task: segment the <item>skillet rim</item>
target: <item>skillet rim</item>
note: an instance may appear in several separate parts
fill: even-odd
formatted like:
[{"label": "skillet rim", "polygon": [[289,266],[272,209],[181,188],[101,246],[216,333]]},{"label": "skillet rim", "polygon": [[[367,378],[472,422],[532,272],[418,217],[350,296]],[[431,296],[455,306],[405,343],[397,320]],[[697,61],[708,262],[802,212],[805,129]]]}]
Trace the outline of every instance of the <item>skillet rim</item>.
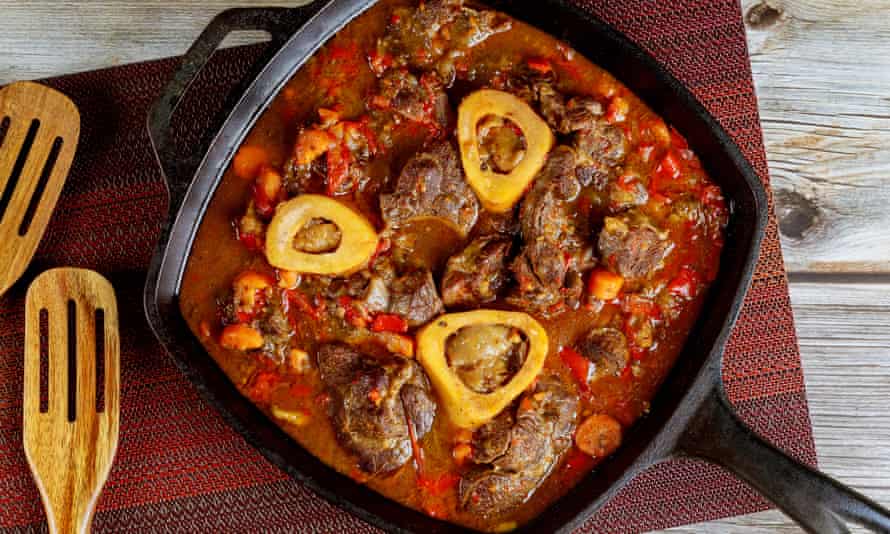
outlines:
[{"label": "skillet rim", "polygon": [[[186,326],[179,312],[177,299],[195,235],[234,152],[281,87],[330,36],[375,2],[364,0],[333,0],[288,40],[253,81],[216,135],[197,171],[192,176],[181,204],[173,207],[155,253],[145,286],[144,302],[150,327],[177,365],[221,416],[267,459],[329,501],[372,524],[393,532],[409,532],[401,526],[437,532],[464,532],[468,529],[427,517],[390,500],[338,473],[307,453],[247,399],[241,396]],[[746,223],[753,223],[744,246],[744,261],[731,303],[719,325],[717,336],[674,409],[657,424],[660,428],[611,481],[606,489],[593,498],[582,509],[562,519],[554,528],[561,532],[576,527],[643,469],[673,455],[673,448],[696,409],[716,389],[721,395],[720,367],[723,347],[735,322],[751,280],[767,218],[767,194],[764,185],[732,139],[693,95],[649,54],[598,18],[565,0],[531,0],[539,8],[542,1],[562,11],[558,16],[576,19],[646,68],[682,107],[704,123],[714,140],[739,173],[753,206]],[[287,454],[292,454],[295,446],[323,469],[304,469],[286,457],[279,446],[282,438],[288,443]],[[567,498],[563,497],[517,531],[553,529],[554,524],[540,525],[543,518]],[[488,5],[522,19],[506,0],[487,1]],[[576,43],[542,27],[540,21],[528,23],[566,41],[586,56]],[[616,464],[613,458],[586,479],[602,477],[601,472]],[[311,50],[298,59],[284,57],[300,48]],[[661,385],[655,400],[672,380],[672,371]],[[273,72],[280,63],[291,65],[287,73]],[[205,361],[200,364],[191,357],[197,349]],[[642,99],[662,116],[666,115],[646,98]],[[394,522],[393,512],[409,518]],[[174,259],[172,281],[170,255],[182,254]],[[344,491],[344,486],[356,486],[361,491]],[[215,153],[222,143],[224,158]],[[638,421],[631,429],[634,433],[643,421]],[[609,69],[624,84],[632,85]],[[732,213],[736,225],[740,214]],[[700,315],[710,308],[706,303]],[[719,281],[725,269],[721,265]]]}]

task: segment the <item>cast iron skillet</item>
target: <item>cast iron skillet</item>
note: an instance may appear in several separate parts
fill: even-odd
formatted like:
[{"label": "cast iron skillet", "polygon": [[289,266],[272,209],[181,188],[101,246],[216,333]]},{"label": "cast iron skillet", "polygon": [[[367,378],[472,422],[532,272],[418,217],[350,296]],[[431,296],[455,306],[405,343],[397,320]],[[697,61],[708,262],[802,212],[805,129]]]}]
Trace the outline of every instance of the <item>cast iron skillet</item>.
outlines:
[{"label": "cast iron skillet", "polygon": [[[652,412],[633,426],[618,453],[520,531],[527,532],[568,532],[599,508],[639,471],[668,458],[689,455],[722,465],[755,488],[811,532],[847,532],[842,519],[858,522],[877,531],[890,532],[890,514],[869,499],[790,458],[752,432],[734,415],[721,383],[721,354],[750,283],[767,219],[767,195],[759,179],[730,138],[692,95],[651,57],[607,25],[562,0],[494,0],[488,4],[564,40],[595,63],[607,69],[685,135],[732,205],[719,276],[710,290],[707,303],[677,363],[652,402]],[[181,281],[197,228],[237,147],[283,85],[326,40],[372,4],[374,0],[319,0],[304,8],[233,9],[216,17],[189,50],[178,72],[152,110],[148,124],[152,141],[169,186],[171,219],[166,223],[149,271],[144,294],[145,312],[156,335],[183,371],[232,426],[276,465],[333,503],[386,530],[400,532],[460,532],[466,530],[419,514],[379,495],[317,461],[240,394],[191,333],[177,307]],[[275,53],[246,89],[209,146],[188,152],[204,156],[202,162],[179,154],[170,137],[170,118],[189,86],[228,32],[251,29],[270,32]]]}]

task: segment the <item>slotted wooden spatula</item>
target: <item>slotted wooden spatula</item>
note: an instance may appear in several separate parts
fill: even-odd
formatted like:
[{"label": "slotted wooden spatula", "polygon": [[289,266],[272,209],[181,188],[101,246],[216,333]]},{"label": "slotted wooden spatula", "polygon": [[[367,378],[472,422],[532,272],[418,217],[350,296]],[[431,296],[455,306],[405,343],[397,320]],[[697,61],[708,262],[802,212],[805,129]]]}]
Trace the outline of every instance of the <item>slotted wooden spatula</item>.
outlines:
[{"label": "slotted wooden spatula", "polygon": [[116,298],[111,284],[99,274],[88,270],[63,268],[50,270],[37,277],[27,290],[25,341],[23,425],[23,440],[27,459],[41,495],[51,533],[88,533],[94,507],[110,470],[117,449],[119,420],[119,346]]},{"label": "slotted wooden spatula", "polygon": [[0,296],[22,275],[31,260],[43,234],[69,171],[78,144],[80,129],[80,118],[78,110],[71,100],[57,91],[32,82],[16,82],[0,90],[0,245]]}]

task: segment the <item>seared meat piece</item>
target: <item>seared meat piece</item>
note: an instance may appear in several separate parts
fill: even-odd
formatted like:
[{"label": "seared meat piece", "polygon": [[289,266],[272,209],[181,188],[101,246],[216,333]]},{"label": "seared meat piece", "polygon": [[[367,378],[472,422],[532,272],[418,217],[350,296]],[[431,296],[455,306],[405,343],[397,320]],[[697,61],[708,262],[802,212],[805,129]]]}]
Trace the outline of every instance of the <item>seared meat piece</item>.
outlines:
[{"label": "seared meat piece", "polygon": [[577,305],[581,293],[580,272],[592,266],[592,254],[585,246],[581,236],[584,232],[577,228],[572,203],[580,192],[581,187],[574,173],[574,153],[569,147],[562,146],[555,148],[536,179],[532,189],[523,200],[520,211],[520,220],[523,239],[525,244],[521,252],[512,262],[511,268],[518,283],[517,291],[507,297],[513,305],[547,313],[548,309],[565,301],[572,306]]},{"label": "seared meat piece", "polygon": [[488,236],[497,234],[507,236],[511,236],[519,233],[518,208],[502,213],[495,213],[482,210],[479,216],[478,221],[474,229],[475,234],[479,236]]},{"label": "seared meat piece", "polygon": [[542,115],[554,130],[565,135],[572,134],[572,146],[576,154],[576,175],[585,187],[595,182],[604,183],[624,160],[626,151],[626,141],[624,133],[621,129],[608,123],[603,116],[604,112],[602,104],[590,97],[577,96],[566,101],[565,97],[554,88],[552,80],[539,79],[528,82],[530,90],[525,91],[527,97],[537,101]]},{"label": "seared meat piece", "polygon": [[420,440],[431,428],[436,410],[427,377],[421,367],[415,361],[396,358],[383,361],[366,356],[345,345],[329,344],[320,347],[316,355],[321,379],[331,397],[330,408],[333,425],[342,444],[358,456],[361,468],[372,475],[393,471],[403,465],[412,456],[412,447],[408,424],[412,424],[415,437]]},{"label": "seared meat piece", "polygon": [[621,331],[613,328],[597,328],[590,331],[577,345],[578,351],[591,361],[593,368],[591,373],[595,378],[611,375],[619,375],[629,361],[629,352],[626,337]]},{"label": "seared meat piece", "polygon": [[467,235],[475,223],[479,212],[479,201],[463,177],[458,155],[454,147],[448,142],[440,142],[413,157],[402,170],[393,193],[381,195],[380,202],[383,218],[387,224],[396,227],[408,220],[417,217],[438,217],[450,223],[463,235]]},{"label": "seared meat piece", "polygon": [[455,306],[470,307],[493,301],[507,282],[506,259],[511,247],[511,241],[506,238],[483,237],[475,239],[465,249],[448,260],[442,280],[442,300],[447,307]]},{"label": "seared meat piece", "polygon": [[414,122],[428,125],[436,130],[441,130],[447,127],[451,118],[451,109],[442,83],[435,74],[425,74],[419,79],[405,69],[394,69],[387,72],[380,80],[378,93],[371,101],[372,106],[379,109],[390,110],[402,118]]},{"label": "seared meat piece", "polygon": [[457,375],[470,389],[479,393],[489,393],[507,383],[522,366],[528,351],[528,342],[513,328],[502,325],[476,325],[462,328],[446,341],[445,351],[449,365]]},{"label": "seared meat piece", "polygon": [[[471,9],[465,6],[463,0],[431,0],[416,7],[396,9],[392,18],[398,22],[389,27],[385,36],[378,41],[376,56],[390,58],[396,67],[406,66],[424,70],[435,69],[448,83],[456,77],[455,60],[466,55],[467,51],[492,35],[511,29],[510,21],[493,11]],[[372,59],[372,63],[378,70],[386,65],[377,65]]]},{"label": "seared meat piece", "polygon": [[555,376],[544,376],[538,380],[534,390],[523,397],[515,408],[510,408],[474,433],[472,461],[479,466],[460,480],[459,497],[463,507],[469,511],[486,517],[500,515],[521,504],[552,470],[561,455],[571,444],[578,405],[577,397]]},{"label": "seared meat piece", "polygon": [[598,119],[576,132],[573,144],[576,150],[578,165],[576,171],[579,180],[586,185],[599,181],[604,181],[614,173],[614,169],[622,163],[625,157],[626,149],[626,143],[625,136],[622,130],[608,123],[604,120]]},{"label": "seared meat piece", "polygon": [[510,266],[518,283],[516,291],[508,296],[508,301],[517,306],[544,312],[561,302],[563,298],[561,291],[564,285],[568,268],[563,251],[556,244],[546,241],[534,241],[523,249],[522,253],[514,259]]},{"label": "seared meat piece", "polygon": [[436,286],[430,271],[425,269],[419,269],[410,272],[394,280],[390,287],[390,295],[389,312],[400,315],[408,321],[409,326],[413,327],[423,325],[444,311],[444,307],[438,294]]},{"label": "seared meat piece", "polygon": [[550,155],[545,165],[536,178],[532,188],[522,201],[520,212],[521,232],[526,243],[543,240],[555,243],[563,243],[570,247],[578,246],[581,241],[577,234],[572,216],[574,210],[568,203],[575,200],[580,192],[581,187],[574,175],[574,154],[568,147],[558,146]]},{"label": "seared meat piece", "polygon": [[639,282],[649,278],[658,270],[663,267],[663,261],[674,246],[666,233],[655,227],[646,215],[636,210],[631,210],[615,217],[605,217],[602,231],[599,236],[598,247],[604,262],[630,282]]}]

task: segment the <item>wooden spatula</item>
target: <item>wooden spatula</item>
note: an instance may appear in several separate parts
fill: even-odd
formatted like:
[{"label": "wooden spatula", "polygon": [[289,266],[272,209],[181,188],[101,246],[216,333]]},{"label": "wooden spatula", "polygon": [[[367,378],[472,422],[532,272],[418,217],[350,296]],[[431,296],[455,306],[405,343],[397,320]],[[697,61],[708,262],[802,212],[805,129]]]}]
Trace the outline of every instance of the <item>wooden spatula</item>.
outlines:
[{"label": "wooden spatula", "polygon": [[47,225],[73,160],[79,138],[80,128],[79,112],[71,100],[57,91],[32,82],[17,82],[0,90],[0,245],[0,296],[22,275],[31,260]]},{"label": "wooden spatula", "polygon": [[110,283],[99,274],[88,270],[63,268],[50,270],[37,277],[27,290],[25,341],[23,425],[23,440],[27,459],[41,495],[51,533],[88,533],[94,507],[111,467],[118,443],[119,409],[119,348],[117,307],[114,291]]}]

